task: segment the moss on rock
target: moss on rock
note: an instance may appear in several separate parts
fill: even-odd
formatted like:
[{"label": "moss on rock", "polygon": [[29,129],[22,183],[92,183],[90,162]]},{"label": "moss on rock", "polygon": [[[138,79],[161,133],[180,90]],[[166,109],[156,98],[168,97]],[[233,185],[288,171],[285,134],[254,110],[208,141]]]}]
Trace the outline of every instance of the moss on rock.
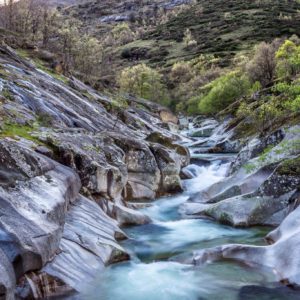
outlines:
[{"label": "moss on rock", "polygon": [[279,167],[277,171],[280,175],[299,176],[300,174],[300,155],[299,157],[287,160],[282,163]]}]

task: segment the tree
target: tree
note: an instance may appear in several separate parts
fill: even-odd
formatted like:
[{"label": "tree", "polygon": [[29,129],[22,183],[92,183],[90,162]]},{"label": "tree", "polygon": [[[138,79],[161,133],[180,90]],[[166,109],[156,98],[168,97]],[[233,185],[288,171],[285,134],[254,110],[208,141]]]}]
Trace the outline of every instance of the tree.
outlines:
[{"label": "tree", "polygon": [[282,110],[278,104],[275,98],[271,98],[269,99],[264,99],[264,102],[256,108],[252,107],[246,102],[242,102],[237,112],[237,116],[242,118],[246,118],[256,130],[258,132],[263,136],[266,132],[275,121],[277,117],[278,117],[282,114]]},{"label": "tree", "polygon": [[78,37],[80,36],[77,27],[71,24],[67,25],[66,23],[66,26],[65,26],[58,31],[60,44],[61,54],[62,54],[63,62],[65,69],[66,73],[67,71],[68,73],[74,64],[75,59],[74,59],[78,45]]},{"label": "tree", "polygon": [[18,33],[22,34],[22,37],[26,40],[35,43],[39,43],[42,39],[43,43],[43,46],[46,46],[50,36],[51,32],[51,24],[57,16],[55,9],[51,8],[48,2],[43,0],[26,0],[18,1],[12,0],[8,0],[4,2],[4,6],[1,11],[2,13],[2,23],[5,28]]},{"label": "tree", "polygon": [[300,46],[298,46],[293,42],[289,40],[286,40],[280,47],[276,53],[276,58],[278,63],[277,72],[279,77],[287,78],[292,77],[296,75],[300,72]]},{"label": "tree", "polygon": [[2,26],[7,29],[12,31],[15,30],[14,26],[14,22],[16,18],[15,13],[16,8],[15,4],[15,0],[5,0],[3,1],[3,5],[1,8],[1,18]]},{"label": "tree", "polygon": [[187,28],[184,33],[183,41],[186,47],[192,47],[197,45],[197,41],[193,39],[192,33],[190,29],[188,28]]},{"label": "tree", "polygon": [[256,81],[260,82],[263,87],[268,86],[274,79],[276,72],[276,63],[275,54],[278,49],[278,41],[275,41],[269,44],[264,42],[261,43],[257,46],[254,57],[246,67],[247,72],[252,83],[256,82]]},{"label": "tree", "polygon": [[121,91],[129,93],[142,98],[165,104],[167,100],[166,89],[162,82],[162,75],[157,71],[149,67],[144,64],[140,64],[135,66],[126,68],[121,73],[119,77],[118,81]]},{"label": "tree", "polygon": [[88,35],[85,35],[77,41],[77,47],[74,59],[75,69],[82,74],[82,78],[90,83],[95,83],[96,78],[98,78],[99,74],[99,70],[102,62],[103,54],[103,48],[99,41],[95,38],[93,38]]},{"label": "tree", "polygon": [[203,113],[210,114],[218,112],[224,109],[233,102],[246,95],[249,93],[251,86],[249,81],[247,77],[243,76],[237,72],[231,72],[227,74],[220,77],[212,82],[208,87],[208,92],[204,96],[200,98],[199,107],[200,112]]}]

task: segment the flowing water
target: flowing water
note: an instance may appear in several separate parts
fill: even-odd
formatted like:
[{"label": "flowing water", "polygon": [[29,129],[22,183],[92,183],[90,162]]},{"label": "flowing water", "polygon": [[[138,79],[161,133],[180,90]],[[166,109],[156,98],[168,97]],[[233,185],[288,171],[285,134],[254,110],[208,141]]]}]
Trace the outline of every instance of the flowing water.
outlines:
[{"label": "flowing water", "polygon": [[264,244],[263,238],[268,230],[267,228],[238,229],[221,225],[205,219],[184,219],[179,212],[180,205],[186,201],[190,195],[203,189],[224,178],[229,165],[228,159],[217,155],[210,155],[196,156],[201,159],[205,157],[206,161],[205,165],[190,165],[189,169],[195,177],[184,181],[185,192],[177,196],[161,198],[148,207],[141,210],[150,217],[154,223],[124,229],[130,238],[121,244],[131,253],[132,261],[113,265],[100,274],[91,285],[86,288],[87,292],[80,298],[91,300],[187,300],[247,299],[288,299],[273,290],[277,286],[271,272],[227,261],[208,264],[200,267],[196,267],[182,263],[181,257],[189,255],[193,250],[211,247],[228,243],[239,243]]}]

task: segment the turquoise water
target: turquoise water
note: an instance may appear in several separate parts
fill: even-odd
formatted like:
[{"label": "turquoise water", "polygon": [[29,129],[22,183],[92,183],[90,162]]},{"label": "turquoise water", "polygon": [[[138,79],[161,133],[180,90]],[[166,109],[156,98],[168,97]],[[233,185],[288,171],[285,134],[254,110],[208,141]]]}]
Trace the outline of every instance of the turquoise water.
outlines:
[{"label": "turquoise water", "polygon": [[189,300],[264,299],[298,299],[295,295],[291,295],[277,284],[270,270],[259,269],[227,261],[208,264],[198,267],[184,263],[194,250],[211,247],[228,243],[248,243],[260,245],[264,244],[263,238],[270,228],[237,229],[221,225],[208,220],[200,219],[184,219],[178,211],[181,204],[185,202],[191,193],[203,189],[224,178],[228,165],[223,164],[217,159],[208,166],[196,166],[196,177],[190,180],[186,180],[184,184],[186,191],[180,195],[158,199],[153,205],[141,210],[152,218],[153,223],[124,229],[130,238],[121,244],[131,253],[132,261],[121,263],[111,266],[99,275],[92,284],[88,286],[82,299],[97,300]]}]

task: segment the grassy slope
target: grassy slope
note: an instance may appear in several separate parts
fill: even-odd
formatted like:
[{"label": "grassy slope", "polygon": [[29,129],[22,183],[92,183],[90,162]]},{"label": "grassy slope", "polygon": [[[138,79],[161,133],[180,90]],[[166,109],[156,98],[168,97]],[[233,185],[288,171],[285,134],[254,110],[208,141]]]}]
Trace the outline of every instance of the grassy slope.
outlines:
[{"label": "grassy slope", "polygon": [[[197,4],[170,20],[165,24],[157,27],[153,32],[148,33],[144,40],[139,40],[124,46],[116,51],[117,56],[120,56],[125,47],[135,53],[140,49],[144,49],[147,54],[139,57],[139,59],[152,65],[167,67],[178,60],[185,59],[190,59],[204,53],[215,54],[222,58],[221,63],[225,66],[229,64],[232,57],[238,52],[249,49],[255,44],[260,41],[270,41],[276,37],[289,36],[293,34],[300,35],[300,2],[292,0],[291,1],[277,0],[269,1],[219,0],[198,0]],[[182,42],[183,34],[186,28],[190,28],[198,45],[191,49],[186,49]],[[131,64],[134,57],[128,57],[127,62]]]}]

